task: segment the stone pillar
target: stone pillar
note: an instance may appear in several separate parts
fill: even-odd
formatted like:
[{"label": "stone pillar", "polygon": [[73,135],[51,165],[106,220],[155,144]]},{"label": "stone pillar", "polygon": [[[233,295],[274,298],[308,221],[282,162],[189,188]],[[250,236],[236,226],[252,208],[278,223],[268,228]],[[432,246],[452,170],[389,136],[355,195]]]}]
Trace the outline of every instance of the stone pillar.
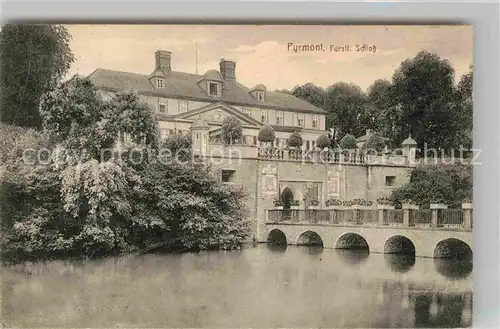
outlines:
[{"label": "stone pillar", "polygon": [[328,206],[328,208],[330,211],[330,222],[335,224],[336,223],[341,222],[338,220],[343,218],[341,214],[344,208],[342,205],[332,205]]},{"label": "stone pillar", "polygon": [[387,225],[388,223],[386,219],[388,214],[389,210],[394,210],[395,207],[390,205],[377,205],[378,212],[379,218],[378,224],[381,226]]},{"label": "stone pillar", "polygon": [[409,227],[410,225],[410,212],[413,210],[418,210],[420,207],[417,205],[406,203],[404,204],[402,204],[403,214],[403,226],[405,227]]},{"label": "stone pillar", "polygon": [[463,228],[468,229],[472,229],[472,203],[462,203],[463,216],[463,220],[462,224]]},{"label": "stone pillar", "polygon": [[439,211],[443,209],[447,209],[448,207],[448,206],[444,204],[440,204],[436,203],[437,204],[430,204],[430,208],[432,211],[432,227],[438,227],[439,223]]}]

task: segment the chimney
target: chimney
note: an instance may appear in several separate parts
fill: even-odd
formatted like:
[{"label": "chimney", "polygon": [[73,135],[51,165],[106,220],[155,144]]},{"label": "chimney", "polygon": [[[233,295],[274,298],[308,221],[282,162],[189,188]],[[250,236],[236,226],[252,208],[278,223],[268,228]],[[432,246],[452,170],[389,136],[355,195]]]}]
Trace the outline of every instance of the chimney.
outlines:
[{"label": "chimney", "polygon": [[235,69],[236,63],[232,61],[221,59],[220,62],[220,72],[224,80],[236,80],[235,75]]},{"label": "chimney", "polygon": [[171,70],[171,52],[169,51],[165,51],[159,50],[155,52],[156,64],[156,68],[154,69],[161,69],[165,72],[170,72]]}]

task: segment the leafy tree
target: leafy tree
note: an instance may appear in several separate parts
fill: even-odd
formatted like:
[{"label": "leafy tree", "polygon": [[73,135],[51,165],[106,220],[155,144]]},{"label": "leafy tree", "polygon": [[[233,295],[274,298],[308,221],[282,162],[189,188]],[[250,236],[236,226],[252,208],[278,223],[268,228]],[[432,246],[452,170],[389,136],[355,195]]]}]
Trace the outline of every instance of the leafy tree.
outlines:
[{"label": "leafy tree", "polygon": [[260,128],[258,135],[258,141],[260,142],[267,143],[274,142],[275,140],[275,132],[273,128],[269,125],[266,124]]},{"label": "leafy tree", "polygon": [[362,135],[366,129],[373,127],[373,120],[375,119],[370,117],[371,109],[367,97],[358,85],[348,84],[344,82],[340,82],[333,85],[327,89],[327,93],[324,108],[328,113],[326,119],[326,124],[327,128],[331,128],[335,127],[342,134],[348,133],[357,136]]},{"label": "leafy tree", "polygon": [[457,137],[456,144],[460,144],[467,148],[471,148],[472,146],[473,113],[473,103],[472,96],[473,78],[472,65],[470,71],[462,76],[458,84],[456,99],[456,111],[455,122],[457,122],[456,129]]},{"label": "leafy tree", "polygon": [[274,91],[277,92],[278,92],[286,94],[292,94],[292,91],[285,89],[278,89]]},{"label": "leafy tree", "polygon": [[352,150],[356,149],[356,139],[353,135],[349,134],[346,134],[340,141],[339,145],[341,149],[346,150]]},{"label": "leafy tree", "polygon": [[306,84],[299,86],[294,87],[291,94],[296,97],[304,100],[319,108],[323,108],[326,96],[326,92],[322,88],[317,86],[312,83],[306,83]]},{"label": "leafy tree", "polygon": [[191,158],[192,152],[192,138],[190,134],[180,135],[182,134],[174,134],[169,136],[161,143],[160,148],[160,152],[161,160],[169,160],[162,157],[170,158],[170,160],[177,160],[184,162]]},{"label": "leafy tree", "polygon": [[301,135],[298,131],[294,131],[290,136],[287,141],[287,145],[290,147],[296,148],[300,148],[302,146],[303,142],[303,140]]},{"label": "leafy tree", "polygon": [[383,151],[386,145],[384,140],[381,135],[377,132],[373,132],[368,138],[366,142],[363,145],[363,149],[366,150],[373,149],[377,151],[379,153]]},{"label": "leafy tree", "polygon": [[227,116],[224,120],[222,124],[222,132],[221,130],[222,137],[225,143],[230,144],[242,138],[243,134],[243,131],[241,123],[236,117],[232,116]]},{"label": "leafy tree", "polygon": [[464,165],[434,165],[432,166],[422,166],[418,167],[412,171],[409,183],[393,191],[391,198],[395,201],[400,203],[406,199],[410,199],[420,205],[427,206],[432,203],[444,203],[453,208],[459,208],[463,199],[472,199],[472,167]]},{"label": "leafy tree", "polygon": [[326,135],[322,135],[318,137],[316,141],[316,146],[321,149],[328,148],[332,145],[330,145],[331,143],[330,138]]},{"label": "leafy tree", "polygon": [[65,76],[75,59],[69,47],[70,36],[65,27],[58,25],[23,25],[9,24],[3,26],[0,35],[1,41],[0,45],[1,71],[1,90],[0,95],[1,121],[6,123],[20,126],[31,127],[37,129],[41,127],[41,122],[38,110],[39,102],[42,95],[56,86],[59,81]]},{"label": "leafy tree", "polygon": [[398,107],[394,103],[392,95],[393,89],[390,81],[383,79],[377,79],[368,89],[367,95],[369,101],[372,106],[373,113],[372,114],[375,118],[373,128],[384,136],[392,140],[401,129],[402,124],[401,123]]},{"label": "leafy tree", "polygon": [[393,96],[395,103],[399,110],[401,130],[395,136],[395,143],[399,145],[410,133],[416,140],[419,148],[423,149],[425,143],[431,148],[449,148],[453,142],[453,137],[455,133],[455,126],[453,105],[454,85],[454,71],[450,64],[447,60],[442,60],[438,55],[425,51],[421,51],[413,58],[405,60],[392,76]]}]

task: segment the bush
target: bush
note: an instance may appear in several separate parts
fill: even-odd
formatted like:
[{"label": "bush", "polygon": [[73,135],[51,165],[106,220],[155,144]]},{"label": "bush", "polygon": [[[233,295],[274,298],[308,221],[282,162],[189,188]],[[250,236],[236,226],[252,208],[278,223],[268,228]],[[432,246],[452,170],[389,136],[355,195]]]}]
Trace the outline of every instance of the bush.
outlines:
[{"label": "bush", "polygon": [[222,138],[226,144],[231,144],[236,141],[241,139],[243,135],[243,131],[242,126],[240,122],[236,117],[232,116],[227,116],[224,120],[222,124],[221,135],[222,133]]},{"label": "bush", "polygon": [[459,208],[463,200],[468,198],[472,198],[472,166],[462,165],[434,165],[432,166],[421,166],[416,168],[412,171],[409,183],[393,191],[391,199],[398,203],[403,203],[404,200],[410,199],[416,204],[427,206],[432,203],[438,202],[447,204],[451,208]]},{"label": "bush", "polygon": [[322,135],[318,137],[316,141],[316,146],[321,149],[328,148],[330,147],[330,140],[328,136],[326,135]]},{"label": "bush", "polygon": [[303,140],[299,132],[295,131],[295,132],[291,134],[287,141],[287,145],[290,147],[296,148],[300,148],[302,146],[303,142]]},{"label": "bush", "polygon": [[339,145],[341,149],[346,150],[352,150],[356,149],[356,139],[353,135],[347,134],[341,139],[341,140]]},{"label": "bush", "polygon": [[275,132],[273,128],[269,125],[266,124],[259,130],[258,139],[259,142],[267,143],[274,142],[275,140]]},{"label": "bush", "polygon": [[160,156],[167,156],[172,159],[182,161],[186,161],[191,158],[192,152],[192,138],[191,134],[183,134],[185,135],[177,134],[169,135],[169,136],[161,142],[160,147]]},{"label": "bush", "polygon": [[386,145],[384,140],[380,134],[376,132],[375,132],[370,135],[365,143],[364,142],[363,148],[364,150],[368,150],[373,149],[377,151],[377,153],[381,153],[384,149]]}]

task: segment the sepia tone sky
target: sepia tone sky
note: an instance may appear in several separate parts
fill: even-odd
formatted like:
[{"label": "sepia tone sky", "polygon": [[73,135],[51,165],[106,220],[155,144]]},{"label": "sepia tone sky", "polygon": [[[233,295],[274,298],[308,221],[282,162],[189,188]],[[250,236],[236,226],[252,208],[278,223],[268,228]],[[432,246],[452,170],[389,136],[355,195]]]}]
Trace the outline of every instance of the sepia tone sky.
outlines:
[{"label": "sepia tone sky", "polygon": [[[150,74],[155,67],[154,51],[159,50],[172,51],[172,70],[196,74],[196,42],[198,46],[198,73],[202,74],[210,69],[218,69],[219,59],[224,58],[236,61],[236,79],[249,88],[262,83],[270,90],[292,88],[296,85],[311,82],[325,88],[338,81],[355,83],[365,90],[378,78],[390,78],[402,61],[415,55],[422,50],[434,52],[450,61],[456,72],[456,79],[467,72],[473,61],[473,28],[469,26],[272,26],[241,25],[236,26],[212,25],[67,25],[68,31],[72,35],[71,48],[77,58],[69,73],[87,75],[97,68],[102,68],[146,74]],[[324,44],[324,52],[294,52],[288,50],[288,43],[301,44]],[[350,45],[352,52],[330,52],[330,45]],[[356,45],[376,46],[376,52],[355,52]]]}]

